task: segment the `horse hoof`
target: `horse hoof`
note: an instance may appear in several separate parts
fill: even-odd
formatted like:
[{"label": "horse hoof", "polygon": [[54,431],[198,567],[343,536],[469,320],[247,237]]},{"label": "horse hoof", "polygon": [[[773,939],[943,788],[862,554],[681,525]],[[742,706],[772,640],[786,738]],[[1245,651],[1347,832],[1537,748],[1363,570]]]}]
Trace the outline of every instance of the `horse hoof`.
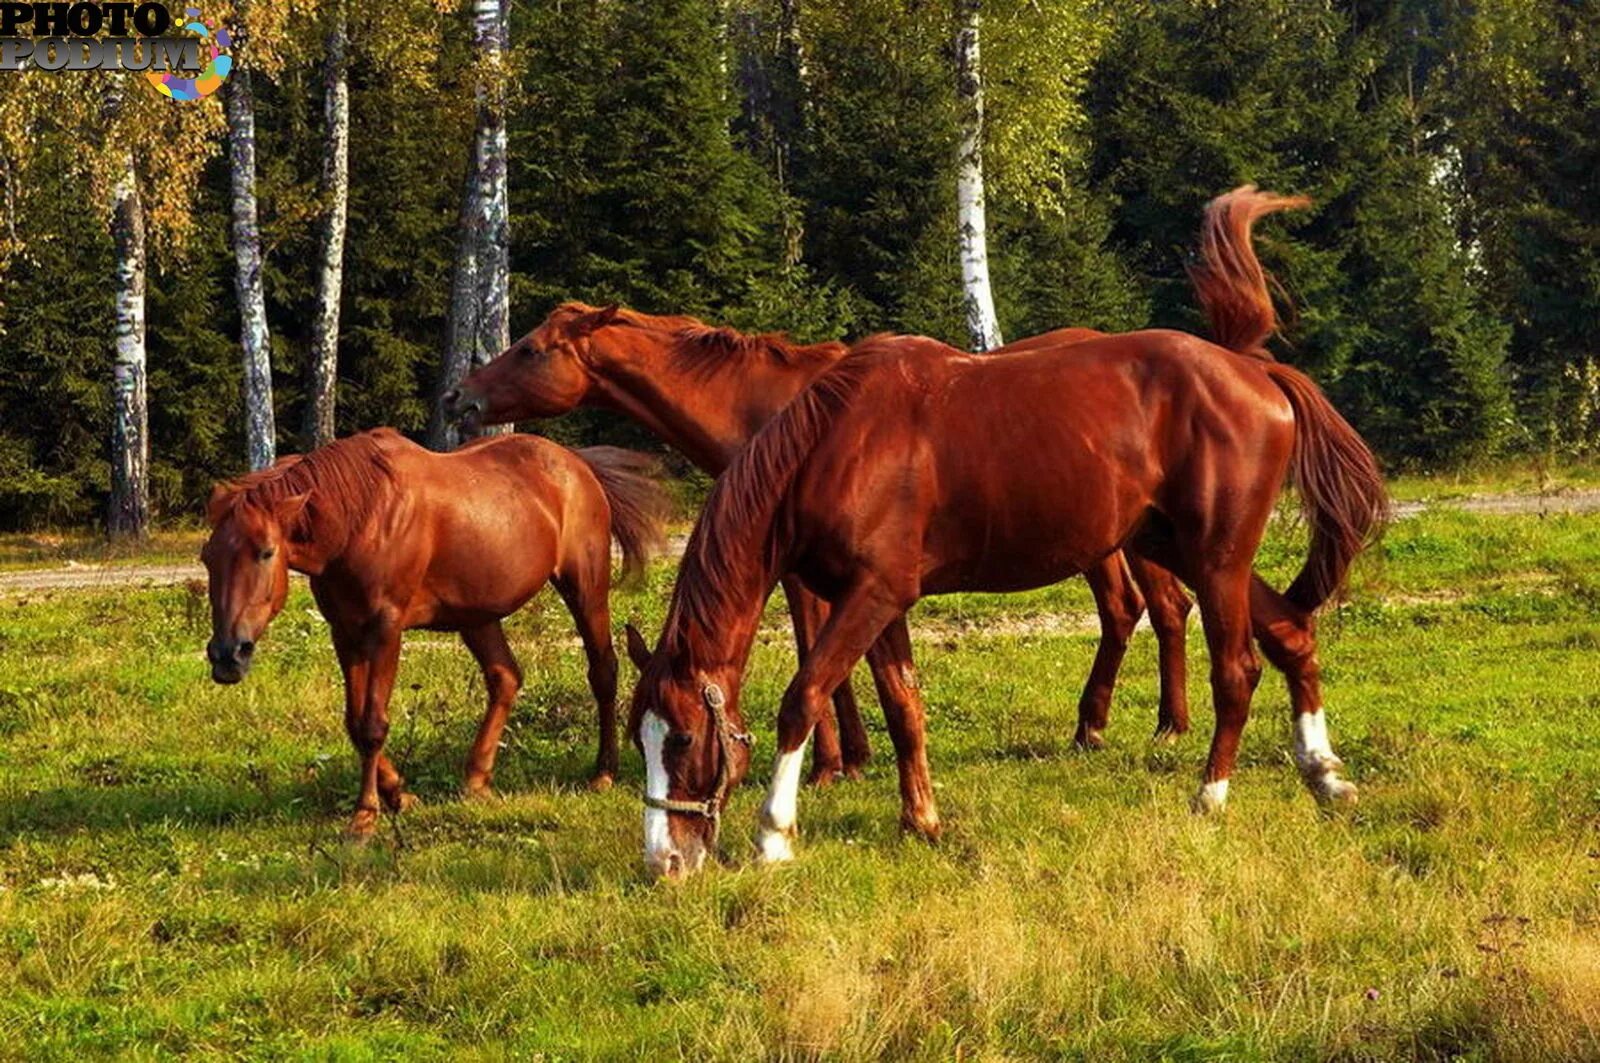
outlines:
[{"label": "horse hoof", "polygon": [[836,778],[836,781],[860,781],[866,778],[866,776],[863,766],[859,765],[846,765]]},{"label": "horse hoof", "polygon": [[935,844],[940,841],[942,834],[942,826],[939,820],[936,816],[903,816],[901,822],[901,829],[903,833],[913,835],[930,844]]},{"label": "horse hoof", "polygon": [[488,782],[467,783],[462,790],[462,799],[469,802],[490,803],[496,803],[500,801],[501,797]]},{"label": "horse hoof", "polygon": [[758,836],[758,859],[761,864],[771,866],[791,862],[795,857],[793,846],[793,831],[772,830],[763,828]]},{"label": "horse hoof", "polygon": [[346,840],[358,844],[364,844],[371,840],[376,832],[378,820],[378,813],[370,810],[358,810],[352,817],[344,832]]},{"label": "horse hoof", "polygon": [[1102,749],[1105,744],[1102,731],[1097,729],[1080,727],[1074,739],[1074,743],[1077,748],[1087,751],[1094,751]]},{"label": "horse hoof", "polygon": [[615,783],[612,773],[606,772],[593,776],[588,783],[588,789],[592,792],[603,793],[611,789]]},{"label": "horse hoof", "polygon": [[1354,806],[1358,800],[1358,788],[1353,784],[1330,772],[1310,786],[1319,804],[1325,806]]},{"label": "horse hoof", "polygon": [[1176,745],[1183,732],[1171,727],[1160,727],[1154,734],[1151,740],[1153,745],[1159,747],[1168,747]]},{"label": "horse hoof", "polygon": [[1223,812],[1226,806],[1228,787],[1228,779],[1203,784],[1191,802],[1191,809],[1195,814],[1208,815]]},{"label": "horse hoof", "polygon": [[814,767],[806,780],[807,785],[820,788],[832,785],[841,770],[835,766],[829,765]]}]

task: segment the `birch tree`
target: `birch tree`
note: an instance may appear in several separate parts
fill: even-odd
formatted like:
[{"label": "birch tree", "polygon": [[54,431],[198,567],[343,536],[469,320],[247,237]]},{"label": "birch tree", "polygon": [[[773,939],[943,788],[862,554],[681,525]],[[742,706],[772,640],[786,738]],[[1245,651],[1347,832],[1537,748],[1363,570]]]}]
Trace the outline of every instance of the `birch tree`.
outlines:
[{"label": "birch tree", "polygon": [[[452,275],[447,344],[429,432],[429,444],[437,449],[449,449],[459,441],[459,432],[446,418],[439,398],[456,386],[472,366],[484,364],[509,345],[509,210],[505,100],[505,55],[508,45],[507,0],[472,0],[474,50],[478,77],[475,88],[476,126],[458,225],[456,260]],[[506,431],[510,428],[491,428],[484,431]]]},{"label": "birch tree", "polygon": [[235,282],[240,318],[240,341],[243,357],[243,394],[247,459],[252,470],[265,468],[275,461],[275,422],[273,406],[269,339],[262,272],[261,244],[257,213],[254,105],[249,64],[237,61],[225,88],[230,167],[231,227],[235,258]]},{"label": "birch tree", "polygon": [[344,3],[335,1],[327,37],[324,64],[324,126],[322,170],[320,188],[322,208],[317,285],[317,300],[308,373],[303,434],[307,450],[327,444],[334,439],[340,312],[348,202],[349,97],[346,58],[348,43]]},{"label": "birch tree", "polygon": [[988,351],[1003,344],[990,285],[985,210],[983,162],[983,86],[980,56],[981,0],[956,0],[955,64],[959,114],[959,134],[957,154],[957,193],[959,249],[965,310],[970,346],[974,351]]},{"label": "birch tree", "polygon": [[[114,537],[144,538],[148,533],[150,513],[148,482],[149,452],[145,333],[145,293],[146,279],[145,220],[133,150],[123,150],[112,193],[113,208],[111,226],[114,245],[115,337],[112,389],[111,476],[107,521],[107,532]],[[121,108],[115,92],[112,107]]]}]

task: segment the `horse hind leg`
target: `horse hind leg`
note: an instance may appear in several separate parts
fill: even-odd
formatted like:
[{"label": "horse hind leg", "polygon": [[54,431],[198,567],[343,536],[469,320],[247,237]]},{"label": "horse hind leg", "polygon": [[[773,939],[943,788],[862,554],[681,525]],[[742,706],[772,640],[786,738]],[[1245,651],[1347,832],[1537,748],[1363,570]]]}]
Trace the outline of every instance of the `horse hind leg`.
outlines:
[{"label": "horse hind leg", "polygon": [[1194,604],[1175,575],[1129,551],[1125,556],[1134,581],[1142,593],[1158,643],[1160,678],[1160,696],[1157,728],[1153,740],[1161,745],[1171,743],[1189,730],[1190,722],[1187,694],[1187,621]]},{"label": "horse hind leg", "polygon": [[618,663],[611,632],[609,607],[610,561],[608,541],[604,556],[574,572],[557,574],[551,579],[574,619],[586,654],[588,683],[597,706],[598,726],[598,743],[595,767],[589,785],[592,790],[603,791],[613,786],[619,767],[616,708]]},{"label": "horse hind leg", "polygon": [[1323,707],[1313,616],[1295,606],[1256,576],[1251,585],[1251,614],[1255,635],[1269,661],[1284,674],[1289,688],[1293,721],[1295,762],[1304,782],[1321,804],[1355,803],[1358,789],[1342,777],[1343,763],[1334,753],[1328,737],[1326,716]]},{"label": "horse hind leg", "polygon": [[1244,565],[1200,573],[1196,588],[1211,656],[1211,681],[1217,721],[1201,787],[1192,804],[1197,812],[1218,812],[1225,806],[1230,778],[1253,694],[1262,672],[1251,642],[1249,583],[1252,577],[1247,560]]},{"label": "horse hind leg", "polygon": [[1093,664],[1079,703],[1075,745],[1083,749],[1099,749],[1104,745],[1103,732],[1107,725],[1115,682],[1131,636],[1145,608],[1145,602],[1130,577],[1121,552],[1115,552],[1084,573],[1094,596],[1101,627],[1101,637]]},{"label": "horse hind leg", "polygon": [[488,701],[487,708],[467,757],[464,769],[463,794],[469,798],[485,798],[493,796],[492,781],[494,765],[507,719],[522,684],[522,672],[510,648],[501,623],[497,621],[461,633],[462,639],[477,660],[484,677]]}]

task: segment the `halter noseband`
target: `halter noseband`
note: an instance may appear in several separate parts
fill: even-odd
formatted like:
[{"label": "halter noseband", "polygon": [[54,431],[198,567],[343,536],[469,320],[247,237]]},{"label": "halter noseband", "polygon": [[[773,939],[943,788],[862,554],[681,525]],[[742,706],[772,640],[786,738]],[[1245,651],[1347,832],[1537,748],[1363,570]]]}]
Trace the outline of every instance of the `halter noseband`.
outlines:
[{"label": "halter noseband", "polygon": [[713,845],[719,832],[721,807],[731,787],[732,777],[728,748],[730,743],[738,743],[751,748],[754,740],[750,732],[734,732],[725,710],[726,698],[718,684],[707,682],[703,690],[703,701],[712,715],[719,759],[715,786],[710,797],[702,801],[657,798],[647,793],[642,798],[646,807],[673,813],[698,815],[711,822]]}]

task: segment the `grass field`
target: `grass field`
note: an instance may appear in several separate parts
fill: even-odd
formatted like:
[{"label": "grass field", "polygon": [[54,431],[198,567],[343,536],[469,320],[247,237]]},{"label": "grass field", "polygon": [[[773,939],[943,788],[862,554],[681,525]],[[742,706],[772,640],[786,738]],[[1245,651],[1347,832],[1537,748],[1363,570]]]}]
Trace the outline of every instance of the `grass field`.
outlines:
[{"label": "grass field", "polygon": [[[1273,673],[1262,683],[1227,815],[1203,820],[1186,812],[1212,723],[1199,630],[1191,640],[1196,732],[1170,750],[1148,745],[1156,704],[1153,637],[1136,636],[1103,753],[1070,750],[1075,701],[1095,645],[1081,582],[1022,596],[930,599],[913,614],[946,838],[937,848],[899,838],[893,763],[881,728],[869,779],[802,795],[800,860],[774,872],[749,863],[758,786],[737,792],[726,833],[731,865],[676,887],[647,884],[639,865],[638,754],[625,753],[623,785],[603,796],[582,790],[594,740],[580,653],[558,600],[542,597],[512,624],[528,679],[497,774],[504,802],[471,806],[455,799],[458,765],[478,715],[481,687],[466,651],[440,635],[414,635],[403,660],[390,748],[426,803],[362,850],[339,839],[355,786],[330,646],[302,584],[262,645],[255,673],[239,688],[215,688],[206,677],[206,605],[186,588],[7,594],[0,607],[0,1055],[34,1058],[185,1052],[350,1059],[445,1056],[574,1058],[1600,1059],[1600,557],[1600,517],[1481,516],[1438,511],[1398,524],[1360,569],[1350,601],[1323,621],[1323,665],[1335,742],[1363,796],[1348,814],[1321,815],[1288,764],[1287,698]],[[761,742],[753,783],[765,782],[773,708],[793,665],[782,618],[773,611],[743,698]],[[614,612],[658,628],[671,573],[662,563],[646,588],[619,594]],[[1280,586],[1295,564],[1287,532],[1262,557]]]}]

